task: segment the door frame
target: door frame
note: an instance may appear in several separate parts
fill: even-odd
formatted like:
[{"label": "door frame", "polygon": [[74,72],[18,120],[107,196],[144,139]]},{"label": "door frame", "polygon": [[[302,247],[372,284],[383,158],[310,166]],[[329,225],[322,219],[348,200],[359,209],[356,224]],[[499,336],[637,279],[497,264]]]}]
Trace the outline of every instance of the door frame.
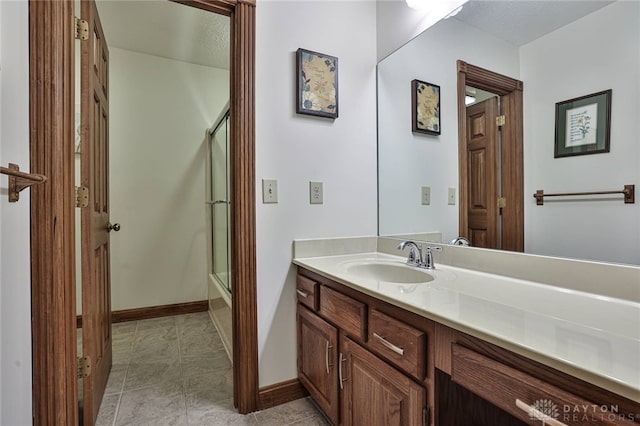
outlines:
[{"label": "door frame", "polygon": [[502,113],[506,118],[506,123],[502,126],[502,151],[500,161],[502,173],[500,177],[502,185],[502,196],[506,198],[508,204],[502,210],[502,233],[513,237],[506,240],[503,238],[502,250],[524,251],[524,184],[523,161],[523,82],[465,62],[458,59],[457,66],[458,139],[459,209],[459,234],[467,238],[468,221],[464,212],[468,211],[468,194],[469,190],[466,175],[468,160],[466,149],[466,107],[465,103],[466,87],[468,85],[497,94],[501,97]]},{"label": "door frame", "polygon": [[[77,355],[76,342],[74,139],[74,55],[73,0],[44,1],[29,0],[30,171],[47,175],[47,182],[31,190],[31,266],[33,374],[33,422],[37,425],[78,425]],[[230,106],[232,119],[231,128],[231,200],[232,204],[231,229],[234,235],[232,246],[232,273],[234,277],[233,317],[234,403],[240,413],[252,412],[258,408],[258,379],[255,196],[255,0],[180,0],[176,2],[229,16],[231,21],[231,65]]]}]

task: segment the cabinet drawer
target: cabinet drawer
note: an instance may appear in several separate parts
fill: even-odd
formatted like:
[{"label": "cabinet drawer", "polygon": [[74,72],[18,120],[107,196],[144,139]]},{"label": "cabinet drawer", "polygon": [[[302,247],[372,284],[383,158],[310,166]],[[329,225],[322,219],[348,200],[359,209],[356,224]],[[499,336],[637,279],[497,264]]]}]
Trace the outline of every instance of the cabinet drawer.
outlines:
[{"label": "cabinet drawer", "polygon": [[366,312],[367,306],[363,303],[353,299],[334,290],[323,285],[320,289],[320,311],[321,315],[338,326],[348,334],[363,341],[366,339]]},{"label": "cabinet drawer", "polygon": [[544,420],[544,424],[551,426],[574,425],[637,425],[622,413],[615,413],[615,407],[609,408],[604,400],[591,402],[528,374],[477,353],[455,343],[452,347],[452,380],[519,419],[529,423]]},{"label": "cabinet drawer", "polygon": [[370,314],[369,325],[369,345],[378,353],[402,369],[416,377],[419,381],[424,380],[426,359],[426,337],[425,333],[405,323],[391,317],[377,310],[373,309]]},{"label": "cabinet drawer", "polygon": [[299,275],[297,277],[297,285],[296,289],[297,297],[298,302],[317,312],[318,306],[317,290],[319,286],[317,282],[306,277]]}]

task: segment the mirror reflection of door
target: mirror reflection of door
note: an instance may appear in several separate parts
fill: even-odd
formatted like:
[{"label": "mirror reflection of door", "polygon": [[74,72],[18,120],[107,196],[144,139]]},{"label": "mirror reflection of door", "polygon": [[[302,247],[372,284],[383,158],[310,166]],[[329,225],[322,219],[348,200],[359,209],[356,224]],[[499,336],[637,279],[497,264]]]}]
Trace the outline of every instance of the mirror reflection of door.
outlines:
[{"label": "mirror reflection of door", "polygon": [[524,251],[523,134],[522,82],[458,60],[459,162],[460,202],[459,213],[459,234],[469,239],[472,245],[478,247],[519,251]]},{"label": "mirror reflection of door", "polygon": [[467,211],[460,214],[466,214],[468,227],[464,233],[474,247],[495,248],[501,248],[500,230],[501,222],[496,200],[500,197],[499,179],[500,133],[495,118],[499,113],[498,97],[494,96],[486,100],[474,103],[466,107],[466,153],[468,160],[468,166],[466,170],[461,170],[461,174],[465,174],[468,188]]}]

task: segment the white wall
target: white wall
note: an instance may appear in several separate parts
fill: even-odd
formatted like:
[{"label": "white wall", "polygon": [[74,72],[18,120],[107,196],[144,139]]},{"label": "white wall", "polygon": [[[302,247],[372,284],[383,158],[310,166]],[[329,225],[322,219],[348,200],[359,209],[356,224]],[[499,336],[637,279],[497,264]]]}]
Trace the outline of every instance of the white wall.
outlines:
[{"label": "white wall", "polygon": [[[448,19],[438,23],[378,64],[378,110],[379,202],[380,235],[388,235],[440,231],[443,235],[443,241],[449,241],[458,235],[458,205],[447,205],[447,192],[449,187],[458,189],[457,60],[462,60],[516,78],[519,74],[519,56],[517,47],[454,19]],[[441,86],[441,134],[437,136],[413,133],[411,127],[411,82],[414,78]],[[421,186],[429,186],[431,190],[431,205],[421,205]]]},{"label": "white wall", "polygon": [[110,180],[111,223],[121,223],[121,231],[111,233],[112,309],[117,310],[203,300],[207,299],[207,277],[205,203],[205,161],[207,153],[204,135],[226,104],[229,94],[229,71],[171,60],[111,47],[110,52]]},{"label": "white wall", "polygon": [[[3,175],[0,179],[0,360],[0,424],[16,426],[30,425],[32,412],[31,367],[30,241],[30,206],[29,189],[22,192],[18,203],[7,203],[7,177]],[[0,8],[0,164],[6,166],[8,162],[18,163],[22,170],[29,171],[29,163],[28,28],[28,3],[24,1],[0,1]]]},{"label": "white wall", "polygon": [[[628,263],[640,264],[640,202],[626,206],[622,201],[549,203],[538,207],[531,196],[538,188],[548,192],[608,190],[621,190],[624,184],[634,184],[640,189],[640,146],[637,141],[640,130],[640,2],[618,1],[521,48],[521,76],[524,82],[525,200],[525,248],[526,252]],[[554,159],[554,141],[555,103],[612,88],[611,149],[609,153]]]},{"label": "white wall", "polygon": [[408,7],[405,0],[377,0],[377,59],[381,60],[437,22],[468,1],[466,0],[451,0],[431,2],[433,9],[423,10],[417,10]]},{"label": "white wall", "polygon": [[[295,268],[292,264],[292,239],[318,237],[376,235],[376,100],[375,77],[376,51],[376,4],[372,2],[318,2],[314,1],[282,2],[263,1],[258,3],[257,15],[256,98],[256,145],[258,309],[260,385],[264,386],[296,377]],[[295,52],[299,47],[339,57],[339,117],[335,120],[295,114]],[[262,178],[278,179],[279,204],[262,204],[261,183]],[[309,181],[324,181],[324,205],[309,205]]]}]

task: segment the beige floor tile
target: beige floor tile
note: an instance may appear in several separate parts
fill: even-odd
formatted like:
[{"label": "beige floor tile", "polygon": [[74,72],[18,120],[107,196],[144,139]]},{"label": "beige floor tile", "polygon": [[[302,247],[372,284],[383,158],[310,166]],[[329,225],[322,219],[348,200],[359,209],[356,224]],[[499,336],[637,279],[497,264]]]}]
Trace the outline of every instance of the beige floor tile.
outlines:
[{"label": "beige floor tile", "polygon": [[220,370],[225,370],[231,368],[231,362],[226,351],[223,349],[213,352],[208,352],[200,354],[184,355],[181,358],[183,375],[186,377],[189,376],[200,375],[207,372],[214,372]]},{"label": "beige floor tile", "polygon": [[191,355],[217,351],[224,348],[222,341],[217,332],[204,335],[187,335],[179,337],[180,345],[180,350],[182,355]]},{"label": "beige floor tile", "polygon": [[181,383],[182,377],[181,369],[179,360],[171,359],[166,360],[154,361],[134,361],[129,364],[124,387],[125,391],[147,387],[164,383]]},{"label": "beige floor tile", "polygon": [[331,426],[331,423],[327,420],[326,420],[322,414],[318,413],[306,418],[298,421],[291,424],[290,426]]},{"label": "beige floor tile", "polygon": [[189,426],[187,419],[186,413],[182,414],[152,419],[150,420],[136,421],[132,423],[129,423],[125,426]]},{"label": "beige floor tile", "polygon": [[138,326],[137,331],[156,328],[159,328],[175,326],[176,324],[175,316],[167,316],[163,317],[155,318],[143,320],[138,321]]},{"label": "beige floor tile", "polygon": [[138,330],[135,334],[133,341],[134,349],[136,349],[147,344],[148,343],[152,343],[156,341],[177,341],[178,338],[176,326],[167,326],[165,327],[158,327],[150,329],[146,329]]},{"label": "beige floor tile", "polygon": [[233,397],[233,390],[232,369],[224,371],[205,373],[197,376],[185,377],[184,382],[185,395],[187,408],[189,410],[197,409],[203,411],[209,411],[218,407],[220,402]]},{"label": "beige floor tile", "polygon": [[116,426],[126,425],[131,423],[147,421],[155,419],[173,416],[179,416],[186,412],[184,395],[181,384],[172,383],[168,383],[141,389],[123,392],[121,398],[116,421]]},{"label": "beige floor tile", "polygon": [[179,348],[177,340],[171,341],[156,340],[147,342],[143,345],[134,347],[131,353],[131,357],[130,362],[146,362],[166,360],[170,359],[173,360],[179,360]]},{"label": "beige floor tile", "polygon": [[135,333],[138,325],[138,321],[129,321],[125,322],[116,323],[112,324],[112,335]]},{"label": "beige floor tile", "polygon": [[114,363],[111,369],[105,390],[105,395],[116,394],[122,392],[124,380],[126,375],[128,366],[127,365],[117,364]]},{"label": "beige floor tile", "polygon": [[120,398],[120,394],[116,394],[114,395],[107,395],[103,397],[103,400],[99,410],[97,420],[96,418],[95,426],[112,426],[115,419],[118,403]]},{"label": "beige floor tile", "polygon": [[259,425],[282,425],[282,426],[291,424],[314,416],[317,412],[312,403],[307,398],[303,398],[262,411],[255,413]]}]

